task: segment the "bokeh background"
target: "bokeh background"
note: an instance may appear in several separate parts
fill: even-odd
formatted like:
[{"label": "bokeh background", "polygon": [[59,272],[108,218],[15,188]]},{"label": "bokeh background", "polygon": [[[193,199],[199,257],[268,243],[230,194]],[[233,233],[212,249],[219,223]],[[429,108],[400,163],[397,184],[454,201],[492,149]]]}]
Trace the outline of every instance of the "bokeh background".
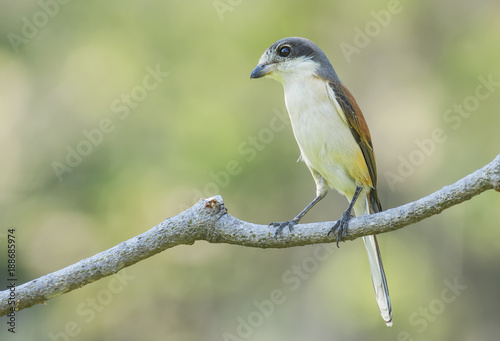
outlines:
[{"label": "bokeh background", "polygon": [[[316,42],[329,57],[342,80],[354,94],[370,126],[378,163],[380,197],[385,208],[395,207],[434,192],[490,162],[500,151],[500,4],[497,0],[465,1],[243,1],[95,1],[3,0],[0,4],[0,243],[1,289],[5,289],[7,228],[16,228],[19,284],[70,265],[138,234],[192,205],[201,197],[222,194],[230,213],[244,220],[262,224],[293,218],[314,196],[314,183],[304,164],[295,162],[300,154],[287,120],[277,120],[285,111],[282,86],[270,80],[248,79],[262,52],[275,41],[286,36],[305,36]],[[500,332],[500,194],[490,191],[428,220],[379,237],[393,304],[394,328],[384,326],[375,302],[362,241],[347,242],[320,261],[315,258],[316,246],[307,246],[276,251],[204,243],[176,247],[121,271],[119,278],[107,278],[18,313],[16,335],[8,333],[4,317],[0,326],[1,339],[41,340],[497,340]],[[333,191],[305,218],[306,222],[336,220],[348,203]],[[277,289],[285,296],[262,320],[254,303],[268,300]],[[295,290],[282,278],[294,268],[308,269]],[[223,175],[234,164],[238,166],[231,176]],[[481,82],[490,79],[489,89]]]}]

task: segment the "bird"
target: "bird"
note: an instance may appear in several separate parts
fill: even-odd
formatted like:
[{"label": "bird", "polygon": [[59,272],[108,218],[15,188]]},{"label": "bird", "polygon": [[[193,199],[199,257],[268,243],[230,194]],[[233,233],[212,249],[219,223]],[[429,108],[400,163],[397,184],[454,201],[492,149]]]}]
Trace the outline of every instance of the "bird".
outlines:
[{"label": "bird", "polygon": [[[287,227],[290,233],[308,211],[323,198],[331,187],[346,197],[350,204],[328,234],[337,233],[337,247],[340,240],[344,242],[352,210],[357,217],[383,211],[377,192],[377,174],[375,157],[370,133],[362,112],[352,94],[340,80],[332,65],[323,51],[309,39],[298,37],[288,37],[277,41],[265,50],[251,74],[250,78],[255,79],[263,77],[273,79],[283,84],[286,105],[295,138],[300,150],[300,160],[304,162],[310,171],[316,185],[316,196],[296,217],[289,221],[270,223],[270,227],[276,228],[276,239]],[[371,235],[362,237],[367,251],[371,276],[376,298],[381,315],[387,326],[392,326],[392,309],[386,277],[376,236]]]}]

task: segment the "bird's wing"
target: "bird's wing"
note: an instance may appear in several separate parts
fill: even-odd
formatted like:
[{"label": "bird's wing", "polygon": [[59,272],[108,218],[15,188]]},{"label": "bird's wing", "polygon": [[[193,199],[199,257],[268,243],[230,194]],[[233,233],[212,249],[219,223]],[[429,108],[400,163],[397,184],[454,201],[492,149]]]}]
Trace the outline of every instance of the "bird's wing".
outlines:
[{"label": "bird's wing", "polygon": [[370,133],[362,112],[350,91],[339,81],[330,81],[329,86],[333,91],[336,100],[340,106],[354,138],[360,147],[366,163],[372,183],[373,188],[370,192],[370,201],[372,209],[376,212],[382,211],[382,208],[376,190],[377,178],[376,163]]}]

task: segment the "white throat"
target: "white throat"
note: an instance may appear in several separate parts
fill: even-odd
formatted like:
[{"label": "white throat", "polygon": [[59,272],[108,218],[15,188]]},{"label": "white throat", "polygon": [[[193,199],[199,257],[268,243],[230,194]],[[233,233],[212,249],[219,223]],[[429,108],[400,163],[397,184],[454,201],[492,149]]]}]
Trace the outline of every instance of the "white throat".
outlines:
[{"label": "white throat", "polygon": [[316,72],[318,67],[317,63],[309,58],[305,57],[300,57],[286,62],[280,63],[276,70],[268,76],[280,82],[285,86],[290,83],[299,82],[311,77],[316,77]]}]

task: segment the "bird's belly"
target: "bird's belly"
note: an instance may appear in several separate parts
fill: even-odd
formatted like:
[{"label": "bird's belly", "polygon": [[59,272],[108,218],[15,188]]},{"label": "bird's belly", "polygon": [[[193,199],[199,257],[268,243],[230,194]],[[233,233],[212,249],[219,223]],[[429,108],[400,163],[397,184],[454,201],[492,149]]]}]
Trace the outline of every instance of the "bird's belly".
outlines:
[{"label": "bird's belly", "polygon": [[339,114],[329,98],[322,101],[318,99],[314,102],[299,102],[296,96],[293,104],[286,101],[290,116],[295,137],[301,151],[302,158],[308,167],[319,173],[327,182],[329,186],[346,195],[354,193],[357,183],[355,179],[360,170],[367,169],[361,150],[347,124]]},{"label": "bird's belly", "polygon": [[344,193],[353,191],[356,185],[355,181],[350,174],[352,170],[356,158],[356,154],[357,145],[349,129],[343,122],[339,124],[334,125],[321,119],[313,119],[311,120],[306,120],[295,129],[294,127],[295,136],[300,148],[302,156],[307,166],[319,173],[327,182],[330,186]]}]

